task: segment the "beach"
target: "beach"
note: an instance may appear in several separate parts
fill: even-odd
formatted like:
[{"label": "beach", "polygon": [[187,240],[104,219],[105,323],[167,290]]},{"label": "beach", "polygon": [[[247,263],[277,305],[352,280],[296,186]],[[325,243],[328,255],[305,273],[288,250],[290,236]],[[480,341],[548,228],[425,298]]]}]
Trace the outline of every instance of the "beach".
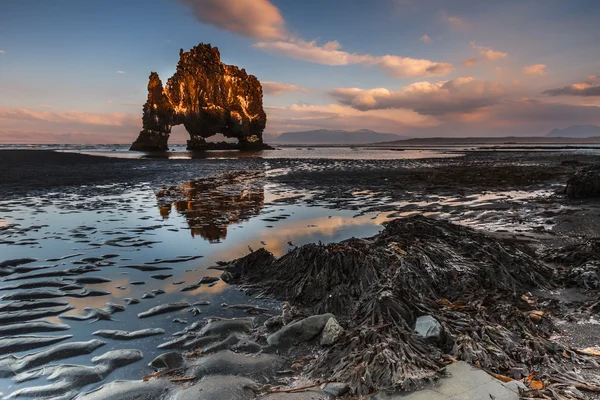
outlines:
[{"label": "beach", "polygon": [[[192,398],[202,382],[220,398],[228,397],[218,378],[208,384],[205,379],[227,375],[232,365],[245,365],[235,373],[239,398],[282,395],[262,385],[300,387],[328,380],[325,360],[320,364],[305,361],[312,356],[335,353],[335,344],[319,345],[317,334],[279,350],[266,340],[279,329],[311,317],[332,314],[346,333],[360,327],[350,312],[273,289],[268,278],[232,271],[237,258],[252,266],[261,250],[280,260],[294,253],[299,261],[311,246],[348,246],[361,253],[362,243],[345,243],[351,238],[398,243],[397,254],[411,253],[410,237],[427,242],[419,229],[438,229],[437,238],[461,234],[493,250],[498,242],[507,253],[524,252],[521,260],[549,281],[547,286],[509,270],[515,285],[492,287],[500,293],[511,292],[531,299],[530,312],[543,310],[545,328],[528,327],[527,334],[538,335],[567,350],[594,347],[599,328],[593,314],[582,311],[594,304],[595,284],[570,275],[557,275],[551,268],[565,269],[576,262],[569,254],[583,254],[580,248],[600,238],[600,200],[569,198],[563,193],[568,179],[578,170],[599,163],[595,149],[494,150],[490,149],[379,150],[348,148],[327,150],[304,147],[259,153],[239,157],[235,151],[194,157],[129,158],[46,150],[0,150],[0,260],[2,271],[0,317],[9,328],[0,340],[5,357],[0,363],[0,391],[5,395],[69,399],[77,392],[93,391],[80,398],[113,398],[146,391],[151,398]],[[349,395],[363,395],[401,388],[391,381],[389,387],[356,385],[345,369],[336,370],[335,381],[349,386]],[[451,347],[427,344],[443,351],[418,368],[432,369],[430,374],[403,389],[423,389],[429,381],[439,380],[435,368],[452,353]],[[439,243],[462,251],[465,265],[483,265],[468,241]],[[550,373],[546,362],[530,359],[512,368],[526,368],[537,377]],[[488,363],[497,374],[509,374],[516,356],[505,349],[508,359]],[[175,367],[151,360],[170,352],[184,355]],[[78,380],[67,377],[69,368],[96,376],[100,378]],[[458,292],[452,302],[471,300],[479,293]],[[391,231],[394,224],[416,231],[403,236]],[[277,262],[263,257],[259,264],[283,270]],[[316,386],[312,388],[314,396],[334,396]],[[321,317],[319,334],[332,317]],[[450,307],[434,315],[442,321]],[[405,316],[403,324],[414,326],[415,321]],[[177,369],[161,376],[154,371]],[[435,288],[439,301],[445,289]],[[372,327],[391,323],[384,318]],[[491,251],[490,261],[501,257]],[[285,288],[285,273],[278,285]],[[147,383],[139,380],[154,373]],[[108,383],[125,379],[128,384]],[[57,378],[44,381],[53,372]]]}]

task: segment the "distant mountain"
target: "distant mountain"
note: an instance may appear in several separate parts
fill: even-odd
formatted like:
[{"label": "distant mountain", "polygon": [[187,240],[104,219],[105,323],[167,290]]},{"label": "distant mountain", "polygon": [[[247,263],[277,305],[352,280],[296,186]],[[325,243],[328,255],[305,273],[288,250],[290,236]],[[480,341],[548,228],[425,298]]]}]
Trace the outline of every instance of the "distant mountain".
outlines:
[{"label": "distant mountain", "polygon": [[365,144],[386,141],[390,141],[406,139],[408,137],[387,133],[381,133],[366,129],[363,129],[355,131],[335,130],[320,129],[311,131],[295,132],[284,133],[272,140],[274,143],[287,144]]},{"label": "distant mountain", "polygon": [[554,129],[545,136],[554,137],[577,138],[597,137],[600,136],[600,126],[594,125],[576,125],[561,129]]}]

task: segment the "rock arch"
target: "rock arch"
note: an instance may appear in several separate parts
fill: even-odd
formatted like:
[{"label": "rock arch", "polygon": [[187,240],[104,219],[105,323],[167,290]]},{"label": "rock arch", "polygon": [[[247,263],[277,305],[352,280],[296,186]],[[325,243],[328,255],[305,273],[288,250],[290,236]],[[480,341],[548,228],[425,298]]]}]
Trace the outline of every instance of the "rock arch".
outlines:
[{"label": "rock arch", "polygon": [[[151,151],[168,151],[168,140],[173,126],[182,124],[190,135],[187,150],[202,150],[230,148],[236,148],[244,150],[257,150],[271,148],[263,142],[262,134],[266,124],[266,116],[262,104],[263,93],[261,84],[255,76],[247,74],[245,70],[221,62],[219,50],[209,44],[202,43],[187,52],[180,50],[180,57],[175,74],[168,79],[165,88],[156,72],[152,72],[149,77],[147,102],[143,106],[143,128],[135,142],[131,145],[131,150]],[[224,143],[208,143],[204,139],[221,132],[225,137],[238,138],[238,144]]]}]

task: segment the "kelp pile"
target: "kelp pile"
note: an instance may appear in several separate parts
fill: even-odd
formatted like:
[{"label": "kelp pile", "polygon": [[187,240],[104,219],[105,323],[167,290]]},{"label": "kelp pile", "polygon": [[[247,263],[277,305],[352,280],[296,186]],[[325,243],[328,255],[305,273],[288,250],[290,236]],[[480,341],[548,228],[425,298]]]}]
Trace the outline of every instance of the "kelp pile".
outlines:
[{"label": "kelp pile", "polygon": [[[347,382],[355,394],[365,395],[382,389],[411,390],[435,378],[440,369],[452,359],[465,360],[493,373],[505,374],[512,368],[521,367],[525,370],[565,360],[583,362],[584,358],[549,339],[555,329],[547,315],[527,293],[532,289],[554,287],[554,269],[537,259],[530,249],[515,240],[494,238],[465,227],[420,216],[389,221],[381,233],[369,239],[352,239],[336,244],[311,244],[296,248],[278,259],[263,249],[227,264],[222,278],[231,283],[238,283],[251,292],[284,300],[311,313],[334,313],[347,330],[338,342],[306,363],[304,371],[315,378]],[[445,333],[439,343],[427,343],[413,333],[415,319],[423,315],[432,315],[440,322]]]}]

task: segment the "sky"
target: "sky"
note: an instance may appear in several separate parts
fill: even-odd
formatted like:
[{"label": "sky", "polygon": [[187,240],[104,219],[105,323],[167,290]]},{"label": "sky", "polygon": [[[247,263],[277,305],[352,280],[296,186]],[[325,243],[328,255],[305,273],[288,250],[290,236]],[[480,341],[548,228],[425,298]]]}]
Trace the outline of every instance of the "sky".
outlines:
[{"label": "sky", "polygon": [[[149,72],[157,71],[164,82],[174,73],[181,48],[187,50],[201,42],[219,47],[223,62],[240,66],[262,82],[267,116],[266,141],[283,132],[323,129],[368,129],[413,137],[450,136],[534,136],[573,125],[600,124],[600,1],[590,0],[194,0],[0,0],[0,143],[131,143],[141,128],[141,110],[146,98]],[[183,142],[187,136],[183,127],[174,127],[172,142]]]}]

